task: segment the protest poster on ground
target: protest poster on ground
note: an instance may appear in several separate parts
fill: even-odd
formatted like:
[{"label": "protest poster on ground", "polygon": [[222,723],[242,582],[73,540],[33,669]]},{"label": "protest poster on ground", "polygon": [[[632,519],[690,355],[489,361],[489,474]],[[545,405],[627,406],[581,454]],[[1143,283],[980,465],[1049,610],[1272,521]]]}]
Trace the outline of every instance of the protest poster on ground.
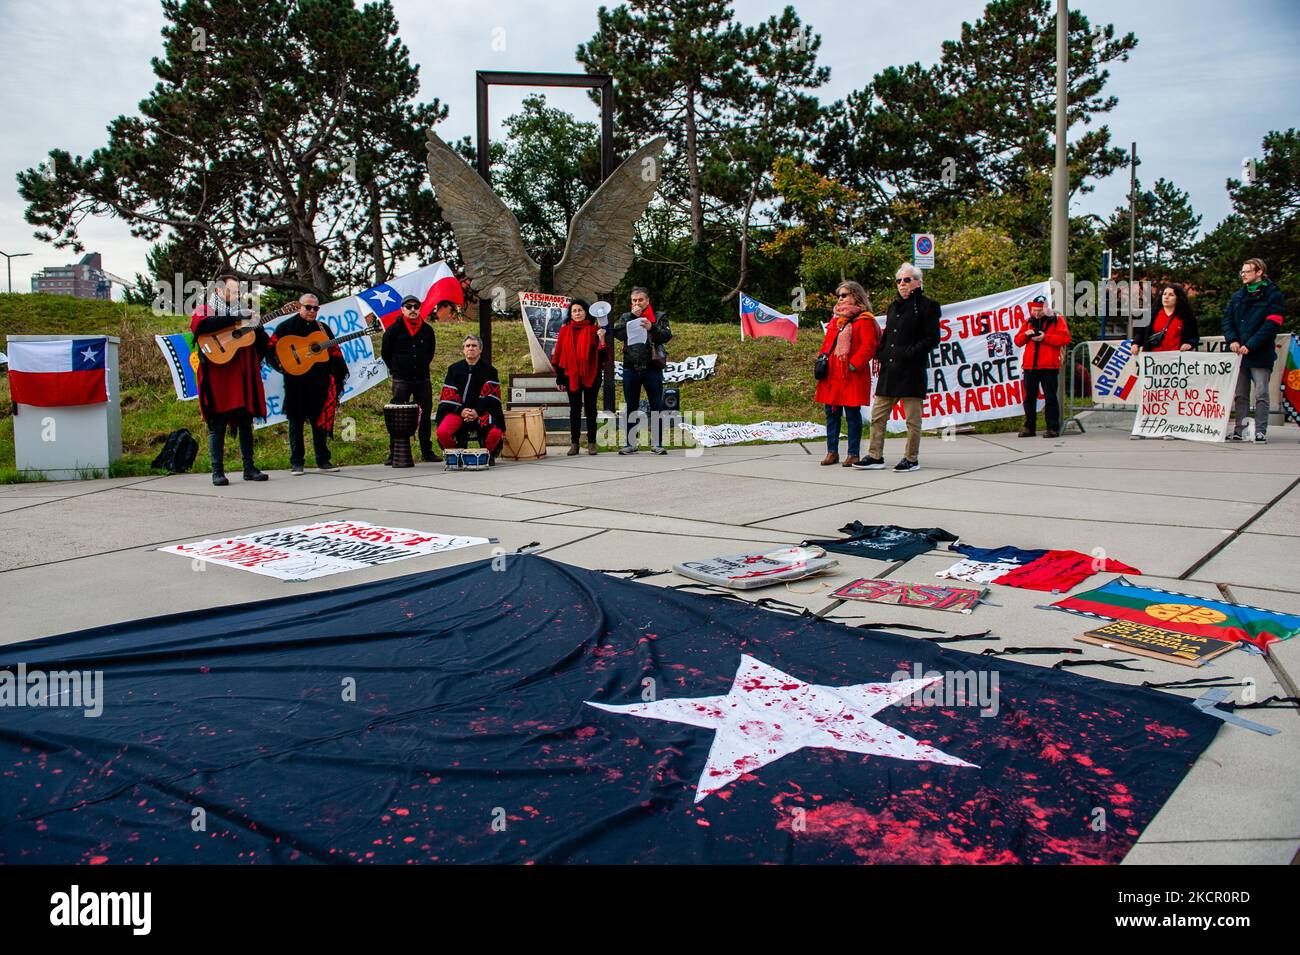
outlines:
[{"label": "protest poster on ground", "polygon": [[742,443],[748,441],[789,442],[827,437],[824,425],[811,422],[776,422],[766,421],[753,424],[723,424],[711,426],[695,425],[683,420],[681,426],[700,447],[712,447]]},{"label": "protest poster on ground", "polygon": [[162,552],[248,571],[286,581],[305,580],[491,542],[487,538],[447,535],[371,524],[363,521],[338,520],[266,530],[229,538],[212,539],[158,548]]},{"label": "protest poster on ground", "polygon": [[[1129,340],[1087,341],[1087,360],[1090,366],[1091,394],[1094,407],[1115,408],[1137,408],[1136,390],[1138,371],[1134,343]],[[1286,361],[1294,336],[1280,333],[1274,343],[1276,355],[1269,387],[1270,407],[1272,411],[1282,410],[1282,386],[1286,371]],[[1194,353],[1211,355],[1232,354],[1224,336],[1202,336]],[[1155,354],[1175,354],[1168,352]]]},{"label": "protest poster on ground", "polygon": [[550,359],[553,352],[559,329],[566,319],[570,301],[566,296],[535,292],[524,292],[519,295],[521,313],[529,348],[533,373],[554,373]]},{"label": "protest poster on ground", "polygon": [[1144,352],[1138,356],[1137,407],[1132,434],[1144,437],[1174,437],[1207,442],[1222,442],[1226,436],[1233,390],[1240,363],[1240,356],[1230,353],[1207,355],[1190,352]]},{"label": "protest poster on ground", "polygon": [[1232,649],[1238,644],[1234,641],[1222,640],[1200,635],[1186,634],[1159,627],[1126,620],[1117,620],[1075,637],[1078,641],[1097,645],[1107,649],[1120,649],[1157,659],[1197,668],[1205,662]]},{"label": "protest poster on ground", "polygon": [[[663,379],[665,383],[678,383],[688,381],[700,381],[713,377],[716,369],[717,354],[687,357],[679,361],[669,361],[664,370]],[[623,377],[623,365],[621,361],[615,361],[615,379],[621,381]]]},{"label": "protest poster on ground", "polygon": [[[1014,337],[1027,316],[1027,303],[1035,297],[1051,295],[1049,283],[1043,282],[941,307],[939,346],[928,356],[927,379],[928,392],[923,402],[922,428],[930,430],[968,423],[1020,416],[1023,412],[1023,372],[1020,362],[1022,350],[1014,345]],[[901,432],[907,428],[901,400],[892,410],[887,427],[889,432]],[[877,381],[873,378],[872,394],[877,393]]]},{"label": "protest poster on ground", "polygon": [[914,607],[967,614],[972,612],[987,592],[987,588],[972,589],[915,583],[889,579],[863,578],[845,585],[833,592],[831,596],[845,599],[909,607]]}]

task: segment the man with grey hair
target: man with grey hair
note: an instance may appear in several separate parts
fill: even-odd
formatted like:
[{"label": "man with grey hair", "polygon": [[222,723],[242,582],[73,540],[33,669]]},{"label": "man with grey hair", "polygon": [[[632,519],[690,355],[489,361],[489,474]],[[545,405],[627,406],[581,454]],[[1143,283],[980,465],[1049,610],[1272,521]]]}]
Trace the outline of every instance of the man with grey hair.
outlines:
[{"label": "man with grey hair", "polygon": [[895,281],[897,296],[889,306],[884,331],[876,353],[878,376],[871,411],[871,432],[868,456],[852,466],[866,470],[884,469],[883,447],[889,415],[895,404],[902,400],[906,414],[907,434],[905,453],[894,471],[905,472],[918,470],[923,399],[928,389],[927,363],[930,352],[940,343],[940,305],[922,293],[922,272],[910,263],[903,263],[896,272]]},{"label": "man with grey hair", "polygon": [[442,386],[437,415],[437,438],[443,450],[466,446],[470,437],[477,437],[483,447],[490,451],[489,464],[494,465],[502,447],[505,424],[498,373],[494,367],[481,360],[482,341],[477,335],[467,335],[463,341],[464,359],[450,365]]}]

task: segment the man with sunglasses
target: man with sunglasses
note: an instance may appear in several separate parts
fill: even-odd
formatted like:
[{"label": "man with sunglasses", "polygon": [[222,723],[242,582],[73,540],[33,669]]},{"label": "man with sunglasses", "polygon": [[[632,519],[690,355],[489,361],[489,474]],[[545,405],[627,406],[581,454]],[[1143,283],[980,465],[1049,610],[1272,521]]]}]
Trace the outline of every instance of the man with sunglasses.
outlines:
[{"label": "man with sunglasses", "polygon": [[870,445],[867,457],[853,465],[856,469],[884,469],[883,446],[888,418],[894,405],[901,399],[906,413],[907,433],[905,452],[894,471],[905,472],[918,470],[923,399],[928,389],[927,362],[929,354],[940,343],[940,304],[922,294],[921,271],[910,263],[903,263],[896,272],[895,281],[897,296],[889,306],[884,331],[876,352],[878,375],[871,411]]},{"label": "man with sunglasses", "polygon": [[[422,459],[426,462],[437,462],[442,459],[435,453],[432,443],[433,409],[430,368],[436,349],[436,338],[434,330],[421,316],[421,300],[413,296],[403,298],[401,317],[391,323],[383,335],[381,346],[381,357],[392,379],[392,403],[418,403],[421,415],[418,431]],[[391,457],[384,464],[391,465]]]},{"label": "man with sunglasses", "polygon": [[[310,422],[315,462],[319,471],[331,472],[341,470],[332,464],[328,441],[333,433],[335,412],[349,371],[341,350],[337,345],[330,348],[328,361],[315,364],[302,375],[284,374],[284,400],[282,409],[288,424],[291,472],[295,477],[303,474],[305,465],[304,424]],[[319,318],[320,302],[315,295],[308,293],[299,297],[297,314],[282,321],[276,328],[268,358],[273,367],[282,372],[275,347],[279,339],[286,336],[306,336],[318,331],[330,336],[330,330]]]}]

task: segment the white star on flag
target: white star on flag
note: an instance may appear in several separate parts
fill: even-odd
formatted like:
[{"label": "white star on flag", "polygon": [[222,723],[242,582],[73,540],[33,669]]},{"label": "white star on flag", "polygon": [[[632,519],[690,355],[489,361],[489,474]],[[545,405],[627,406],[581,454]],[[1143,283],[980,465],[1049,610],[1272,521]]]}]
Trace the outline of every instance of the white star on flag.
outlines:
[{"label": "white star on flag", "polygon": [[374,291],[373,296],[374,301],[381,305],[386,305],[390,299],[396,299],[387,288],[383,288]]},{"label": "white star on flag", "polygon": [[89,346],[81,353],[86,362],[91,362],[95,360],[97,355],[97,350]]},{"label": "white star on flag", "polygon": [[715,735],[696,790],[695,804],[740,777],[807,746],[970,768],[980,767],[930,747],[873,718],[877,712],[940,680],[942,676],[885,683],[868,683],[839,687],[805,683],[745,653],[728,692],[725,696],[667,699],[644,703],[612,705],[587,701],[587,705],[607,711],[715,729]]}]

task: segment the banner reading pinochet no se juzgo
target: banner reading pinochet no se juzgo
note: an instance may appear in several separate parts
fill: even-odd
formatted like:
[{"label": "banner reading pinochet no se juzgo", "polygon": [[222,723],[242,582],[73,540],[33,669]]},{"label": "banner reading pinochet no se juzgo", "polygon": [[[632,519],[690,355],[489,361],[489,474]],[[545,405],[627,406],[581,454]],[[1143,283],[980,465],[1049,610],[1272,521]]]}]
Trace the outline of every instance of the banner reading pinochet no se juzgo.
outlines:
[{"label": "banner reading pinochet no se juzgo", "polygon": [[[927,394],[923,402],[922,429],[935,429],[967,423],[1021,416],[1023,412],[1023,373],[1020,349],[1015,346],[1014,337],[1027,316],[1027,302],[1040,295],[1050,297],[1050,283],[1043,282],[941,307],[939,346],[929,355],[927,371]],[[893,408],[888,424],[889,432],[901,432],[907,427],[901,401]],[[873,378],[873,394],[878,392]]]},{"label": "banner reading pinochet no se juzgo", "polygon": [[1190,352],[1144,352],[1139,355],[1137,394],[1138,406],[1131,434],[1144,437],[1174,437],[1197,441],[1222,442],[1226,436],[1234,387],[1240,364],[1240,356],[1234,353],[1204,354]]}]

